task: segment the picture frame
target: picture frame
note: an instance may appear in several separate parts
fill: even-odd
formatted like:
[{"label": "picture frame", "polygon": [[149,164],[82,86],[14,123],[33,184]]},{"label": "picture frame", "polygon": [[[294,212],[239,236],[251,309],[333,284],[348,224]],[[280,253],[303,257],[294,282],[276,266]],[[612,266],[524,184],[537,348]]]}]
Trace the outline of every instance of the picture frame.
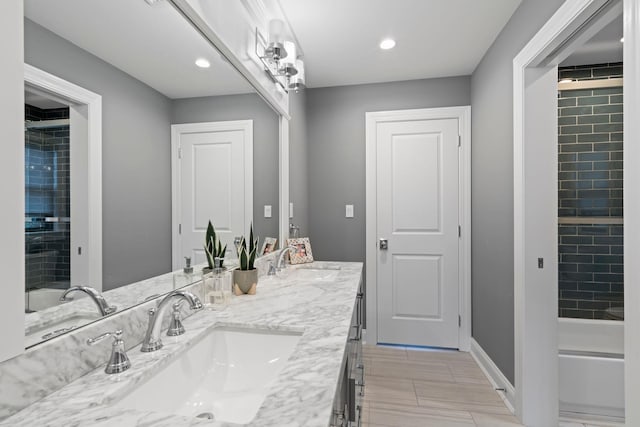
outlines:
[{"label": "picture frame", "polygon": [[260,255],[266,255],[270,253],[271,253],[277,249],[277,243],[278,239],[276,238],[270,237],[266,237],[264,240],[260,253]]},{"label": "picture frame", "polygon": [[314,261],[312,250],[309,238],[305,237],[306,238],[296,238],[287,240],[287,246],[291,248],[290,255],[290,262],[292,265],[297,264],[309,263]]}]

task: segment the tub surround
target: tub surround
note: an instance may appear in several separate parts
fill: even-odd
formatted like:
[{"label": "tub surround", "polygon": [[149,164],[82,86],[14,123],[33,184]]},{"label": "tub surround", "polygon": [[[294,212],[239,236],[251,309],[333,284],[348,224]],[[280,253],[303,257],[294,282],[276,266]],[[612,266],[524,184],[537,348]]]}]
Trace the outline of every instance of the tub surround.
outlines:
[{"label": "tub surround", "polygon": [[[315,280],[311,274],[275,277],[263,276],[260,280],[257,295],[234,297],[226,311],[201,311],[184,320],[186,334],[174,339],[164,338],[165,347],[155,353],[141,353],[138,347],[147,324],[146,311],[155,302],[147,303],[127,312],[132,326],[114,316],[67,335],[67,339],[54,339],[38,347],[50,347],[51,352],[42,350],[39,359],[21,364],[25,372],[32,365],[42,364],[49,368],[49,374],[44,379],[58,376],[57,371],[78,370],[77,364],[88,366],[93,365],[94,371],[61,388],[54,393],[1,422],[0,426],[28,426],[45,421],[47,426],[88,425],[94,426],[105,425],[133,426],[144,425],[164,426],[219,425],[226,424],[170,414],[117,410],[108,406],[137,384],[152,376],[214,327],[228,326],[255,329],[269,329],[302,332],[300,341],[283,370],[272,387],[256,417],[249,425],[262,426],[301,425],[326,427],[329,423],[335,392],[339,381],[352,314],[362,271],[362,263],[339,263],[318,262],[290,268],[340,268],[337,278],[331,281]],[[110,356],[103,346],[81,347],[85,339],[116,327],[123,327],[132,368],[119,375],[105,375],[102,366]],[[67,363],[54,356],[65,350],[78,356]],[[70,342],[66,348],[53,348],[62,341]],[[261,274],[268,266],[268,258],[261,265]],[[8,395],[0,398],[4,402],[10,399]]]}]

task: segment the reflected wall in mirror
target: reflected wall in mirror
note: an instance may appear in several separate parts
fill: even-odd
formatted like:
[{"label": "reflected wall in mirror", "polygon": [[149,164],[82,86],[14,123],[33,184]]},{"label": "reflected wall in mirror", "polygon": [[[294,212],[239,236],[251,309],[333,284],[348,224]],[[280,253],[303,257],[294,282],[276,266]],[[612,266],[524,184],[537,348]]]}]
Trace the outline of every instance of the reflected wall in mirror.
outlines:
[{"label": "reflected wall in mirror", "polygon": [[[61,294],[71,286],[89,286],[103,292],[104,298],[119,311],[199,278],[198,269],[188,278],[172,264],[172,248],[180,239],[180,227],[172,232],[172,125],[236,121],[252,123],[252,171],[211,167],[210,159],[218,161],[225,149],[195,151],[192,175],[201,177],[211,190],[203,193],[194,188],[191,206],[198,212],[190,229],[203,237],[208,219],[223,231],[229,248],[233,248],[233,237],[247,233],[248,223],[232,227],[219,212],[231,212],[228,206],[235,192],[214,192],[229,183],[232,175],[253,176],[247,183],[252,195],[244,219],[252,220],[258,237],[278,237],[278,115],[256,94],[250,84],[167,2],[76,0],[25,0],[25,63],[102,97],[102,147],[101,152],[102,186],[102,232],[101,283],[90,283],[88,269],[92,255],[82,243],[88,212],[74,209],[92,196],[80,172],[87,168],[87,141],[73,136],[89,132],[86,107],[40,87],[26,84],[25,161],[25,235],[26,278],[25,301],[27,345],[34,345],[50,333],[75,328],[101,317],[98,306],[81,291],[70,295],[77,301],[58,305]],[[83,117],[85,121],[74,126],[74,114]],[[271,217],[265,218],[265,206],[271,206]],[[228,143],[224,135],[217,142]],[[69,122],[50,122],[52,118]],[[74,156],[74,146],[81,152]]]}]

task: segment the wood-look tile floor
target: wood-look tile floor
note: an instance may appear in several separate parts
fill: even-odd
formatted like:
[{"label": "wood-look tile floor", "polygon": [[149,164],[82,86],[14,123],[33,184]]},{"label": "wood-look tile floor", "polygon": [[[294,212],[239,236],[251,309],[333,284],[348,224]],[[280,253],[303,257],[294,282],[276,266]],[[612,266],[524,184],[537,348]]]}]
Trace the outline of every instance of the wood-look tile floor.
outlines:
[{"label": "wood-look tile floor", "polygon": [[[363,426],[368,427],[506,427],[521,426],[502,401],[470,354],[452,351],[432,351],[366,345],[362,348],[365,368],[365,394],[363,402]],[[560,423],[565,427],[598,427],[593,424],[573,423]]]}]

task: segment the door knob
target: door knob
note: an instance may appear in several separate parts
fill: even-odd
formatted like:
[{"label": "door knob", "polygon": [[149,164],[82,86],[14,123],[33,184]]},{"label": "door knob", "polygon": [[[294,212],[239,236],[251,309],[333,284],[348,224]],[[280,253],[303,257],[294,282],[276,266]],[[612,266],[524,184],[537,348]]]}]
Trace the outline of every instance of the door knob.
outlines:
[{"label": "door knob", "polygon": [[380,238],[379,241],[379,246],[380,250],[387,250],[388,248],[388,240],[384,238]]}]

